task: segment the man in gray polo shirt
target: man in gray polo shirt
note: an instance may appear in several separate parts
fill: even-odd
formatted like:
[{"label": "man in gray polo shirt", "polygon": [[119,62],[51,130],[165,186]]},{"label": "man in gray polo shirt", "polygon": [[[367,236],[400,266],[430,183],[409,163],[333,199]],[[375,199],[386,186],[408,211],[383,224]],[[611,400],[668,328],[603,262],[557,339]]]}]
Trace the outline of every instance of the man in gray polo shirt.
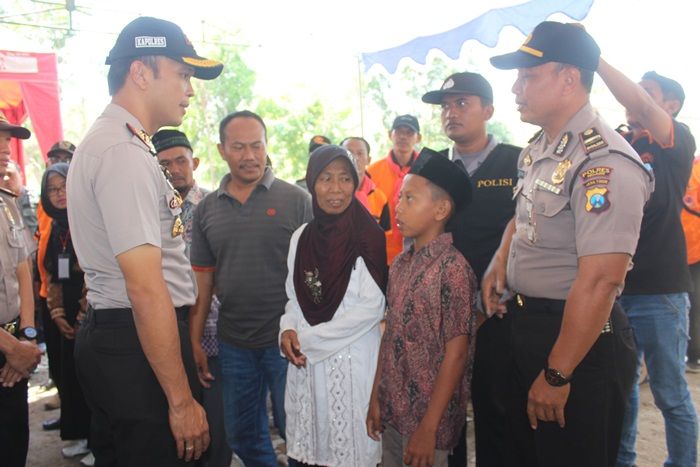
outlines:
[{"label": "man in gray polo shirt", "polygon": [[185,318],[197,295],[182,236],[181,199],[151,153],[149,136],[162,126],[180,125],[193,91],[190,78],[213,79],[221,73],[222,64],[199,57],[179,26],[157,18],[139,17],[124,27],[107,59],[109,89],[112,100],[84,138],[73,157],[67,179],[68,213],[74,246],[87,283],[89,312],[77,335],[75,349],[78,376],[93,414],[91,445],[98,466],[180,466],[199,458],[210,442],[205,412],[195,399],[199,390]]},{"label": "man in gray polo shirt", "polygon": [[310,195],[302,189],[276,178],[266,163],[266,127],[260,116],[248,111],[240,111],[227,116],[221,121],[219,152],[230,168],[217,190],[201,201],[195,212],[192,231],[191,260],[195,272],[200,295],[194,315],[201,319],[205,316],[214,288],[221,303],[218,325],[219,353],[224,385],[224,414],[229,445],[246,465],[277,466],[276,459],[269,435],[266,411],[267,387],[271,391],[275,421],[284,438],[284,392],[287,362],[280,354],[278,346],[279,321],[287,300],[285,285],[287,273],[286,261],[291,235],[301,225],[312,218]]}]

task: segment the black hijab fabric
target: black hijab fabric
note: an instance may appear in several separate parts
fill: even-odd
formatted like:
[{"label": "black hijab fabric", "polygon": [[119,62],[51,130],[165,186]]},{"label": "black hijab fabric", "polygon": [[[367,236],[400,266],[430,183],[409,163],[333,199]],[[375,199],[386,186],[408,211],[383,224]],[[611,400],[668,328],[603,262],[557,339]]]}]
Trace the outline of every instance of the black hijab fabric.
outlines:
[{"label": "black hijab fabric", "polygon": [[312,203],[314,218],[303,231],[298,242],[293,275],[296,295],[305,318],[309,324],[314,325],[330,321],[345,295],[356,259],[362,257],[371,275],[381,290],[385,292],[387,277],[385,236],[383,231],[354,195],[348,208],[340,214],[328,214],[319,207],[315,192],[315,182],[323,170],[336,159],[345,159],[350,167],[356,190],[358,183],[358,177],[350,155],[344,148],[334,145],[324,145],[315,150],[310,156],[306,177],[307,185],[312,194]]}]

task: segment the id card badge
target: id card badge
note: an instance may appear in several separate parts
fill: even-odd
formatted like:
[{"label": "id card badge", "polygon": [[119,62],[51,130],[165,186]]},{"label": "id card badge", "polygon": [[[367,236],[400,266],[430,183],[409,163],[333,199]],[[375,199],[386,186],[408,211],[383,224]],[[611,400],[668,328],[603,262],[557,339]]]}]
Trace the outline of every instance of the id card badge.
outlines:
[{"label": "id card badge", "polygon": [[62,253],[58,255],[58,280],[65,279],[69,279],[70,275],[70,255],[68,254]]}]

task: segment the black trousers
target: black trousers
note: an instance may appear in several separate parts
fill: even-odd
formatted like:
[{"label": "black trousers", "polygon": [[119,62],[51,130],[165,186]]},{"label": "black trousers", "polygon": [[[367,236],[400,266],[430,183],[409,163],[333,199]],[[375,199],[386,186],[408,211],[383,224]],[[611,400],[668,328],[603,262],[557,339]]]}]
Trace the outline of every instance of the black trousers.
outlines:
[{"label": "black trousers", "polygon": [[632,330],[620,306],[616,303],[611,313],[612,333],[601,334],[574,372],[570,393],[565,409],[565,427],[561,429],[556,422],[538,422],[537,431],[530,428],[526,411],[528,390],[542,369],[560,330],[564,302],[544,299],[526,299],[524,308],[513,303],[508,306],[512,317],[511,343],[512,357],[510,393],[507,409],[509,446],[505,449],[508,465],[520,467],[557,467],[565,465],[569,467],[614,466],[619,446],[625,405],[634,381],[636,354]]},{"label": "black trousers", "polygon": [[[4,467],[25,467],[29,441],[29,425],[27,391],[28,380],[23,379],[12,387],[8,388],[0,386],[0,464]],[[0,368],[4,366],[6,362],[5,356],[0,352]]]},{"label": "black trousers", "polygon": [[505,467],[504,447],[506,443],[506,427],[507,421],[506,408],[508,400],[510,377],[510,336],[512,313],[506,313],[503,318],[493,317],[483,323],[477,333],[471,392],[474,415],[475,449],[477,467]]},{"label": "black trousers", "polygon": [[[144,354],[138,338],[130,309],[100,310],[90,310],[76,337],[75,354],[78,377],[92,413],[91,447],[96,459],[96,467],[135,467],[195,465],[177,458],[176,445],[169,426],[167,400]],[[201,389],[197,378],[186,321],[186,310],[178,309],[178,327],[183,360],[193,394],[199,401]]]}]

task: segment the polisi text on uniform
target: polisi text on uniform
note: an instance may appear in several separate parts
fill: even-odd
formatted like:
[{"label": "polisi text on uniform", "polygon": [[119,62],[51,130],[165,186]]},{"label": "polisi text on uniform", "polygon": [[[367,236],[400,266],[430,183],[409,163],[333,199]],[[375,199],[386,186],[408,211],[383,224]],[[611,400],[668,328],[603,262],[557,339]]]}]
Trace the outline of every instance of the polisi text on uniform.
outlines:
[{"label": "polisi text on uniform", "polygon": [[478,180],[477,184],[477,188],[492,187],[513,187],[513,180],[510,178],[501,178],[499,179],[490,179]]}]

